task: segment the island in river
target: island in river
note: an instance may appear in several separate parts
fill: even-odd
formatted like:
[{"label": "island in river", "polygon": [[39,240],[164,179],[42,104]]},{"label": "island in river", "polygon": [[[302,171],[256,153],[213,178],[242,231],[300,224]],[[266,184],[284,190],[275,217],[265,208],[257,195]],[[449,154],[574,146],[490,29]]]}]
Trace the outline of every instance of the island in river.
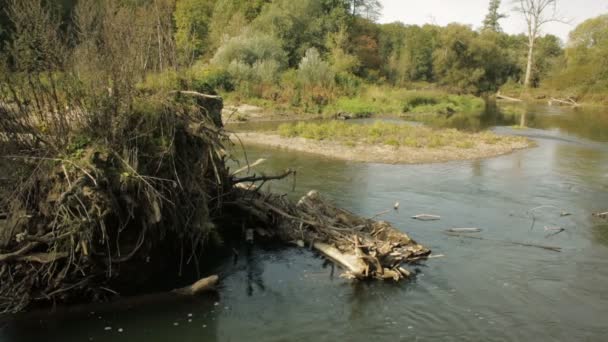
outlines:
[{"label": "island in river", "polygon": [[492,132],[469,133],[450,129],[433,129],[428,127],[405,124],[383,123],[379,122],[371,125],[360,125],[334,121],[322,123],[290,123],[279,126],[278,131],[266,132],[245,132],[232,135],[233,140],[249,144],[262,145],[302,152],[306,152],[343,160],[391,164],[411,164],[432,163],[459,160],[470,160],[493,157],[506,154],[533,146],[533,142],[523,137],[498,135]]}]

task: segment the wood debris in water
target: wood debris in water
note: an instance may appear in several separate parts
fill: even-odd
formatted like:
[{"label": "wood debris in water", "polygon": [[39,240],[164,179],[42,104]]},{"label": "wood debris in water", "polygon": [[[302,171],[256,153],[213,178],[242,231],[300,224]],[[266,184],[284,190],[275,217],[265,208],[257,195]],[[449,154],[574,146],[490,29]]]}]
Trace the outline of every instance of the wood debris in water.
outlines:
[{"label": "wood debris in water", "polygon": [[445,231],[453,233],[477,233],[482,232],[482,229],[478,228],[451,228]]},{"label": "wood debris in water", "polygon": [[411,276],[412,272],[403,267],[404,264],[426,259],[431,251],[417,243],[408,236],[388,223],[360,217],[346,210],[338,208],[327,201],[316,191],[311,191],[295,204],[282,196],[249,192],[237,197],[242,198],[238,206],[248,212],[263,224],[269,227],[274,227],[277,237],[283,241],[312,247],[325,257],[335,262],[346,270],[345,277],[356,279],[402,280]]},{"label": "wood debris in water", "polygon": [[413,216],[412,215],[412,219],[423,221],[433,221],[440,220],[441,218],[441,217],[437,215],[424,214],[421,214]]},{"label": "wood debris in water", "polygon": [[531,243],[518,242],[514,241],[491,239],[464,234],[445,232],[443,232],[447,235],[455,237],[465,238],[472,239],[502,243],[520,246],[538,248],[547,250],[555,252],[561,252],[563,248],[555,246],[549,246]]},{"label": "wood debris in water", "polygon": [[605,219],[608,219],[608,210],[607,212],[603,212],[593,213],[592,216]]}]

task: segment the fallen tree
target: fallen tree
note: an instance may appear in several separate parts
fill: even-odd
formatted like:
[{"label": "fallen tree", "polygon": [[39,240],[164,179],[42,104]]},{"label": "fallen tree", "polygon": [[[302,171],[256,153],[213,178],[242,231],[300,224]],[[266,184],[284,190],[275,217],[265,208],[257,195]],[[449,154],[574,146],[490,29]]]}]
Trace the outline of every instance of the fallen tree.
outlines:
[{"label": "fallen tree", "polygon": [[411,263],[426,258],[431,252],[388,223],[360,217],[346,210],[338,208],[326,200],[316,191],[311,191],[296,203],[291,202],[283,196],[261,193],[256,191],[238,190],[242,193],[237,196],[237,206],[251,216],[253,223],[263,227],[273,227],[269,232],[282,241],[310,247],[336,263],[346,270],[345,277],[360,279],[393,279],[397,281],[409,277],[412,273],[401,266],[405,263]]}]

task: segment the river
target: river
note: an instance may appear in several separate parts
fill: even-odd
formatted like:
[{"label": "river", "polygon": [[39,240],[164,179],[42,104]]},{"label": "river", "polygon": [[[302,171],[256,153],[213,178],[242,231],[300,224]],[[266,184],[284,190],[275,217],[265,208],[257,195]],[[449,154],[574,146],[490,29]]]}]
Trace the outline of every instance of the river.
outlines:
[{"label": "river", "polygon": [[[591,217],[593,211],[608,210],[608,111],[533,106],[526,109],[531,129],[511,129],[516,120],[492,110],[475,120],[453,120],[445,125],[474,130],[489,127],[500,133],[529,136],[537,142],[537,147],[486,160],[424,165],[387,165],[344,162],[302,153],[256,148],[248,148],[248,159],[269,158],[261,170],[270,173],[294,167],[298,171],[295,193],[291,179],[272,184],[270,188],[296,198],[310,189],[317,189],[341,206],[365,216],[373,216],[400,202],[400,209],[382,216],[443,257],[430,260],[410,268],[418,273],[415,279],[406,283],[352,283],[339,277],[340,271],[306,249],[255,247],[251,250],[239,246],[239,260],[227,260],[213,269],[223,277],[218,293],[179,303],[136,305],[118,309],[90,309],[6,322],[0,328],[0,341],[363,341],[374,340],[443,341],[518,341],[522,340],[603,341],[608,334],[608,222]],[[446,236],[442,231],[454,227],[475,227],[483,229],[480,240]],[[504,240],[563,247],[562,253],[510,244]],[[420,213],[440,215],[441,221],[421,222],[409,218]],[[566,228],[564,232],[550,237],[544,226]]]}]

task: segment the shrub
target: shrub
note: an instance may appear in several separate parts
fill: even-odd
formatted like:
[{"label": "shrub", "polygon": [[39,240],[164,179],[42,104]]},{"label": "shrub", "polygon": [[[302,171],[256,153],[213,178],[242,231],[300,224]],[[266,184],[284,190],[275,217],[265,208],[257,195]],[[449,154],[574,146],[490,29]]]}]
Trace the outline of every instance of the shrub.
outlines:
[{"label": "shrub", "polygon": [[316,86],[328,88],[334,84],[335,80],[335,76],[330,64],[322,59],[317,49],[313,48],[307,50],[306,54],[301,61],[298,68],[298,77],[304,86]]}]

